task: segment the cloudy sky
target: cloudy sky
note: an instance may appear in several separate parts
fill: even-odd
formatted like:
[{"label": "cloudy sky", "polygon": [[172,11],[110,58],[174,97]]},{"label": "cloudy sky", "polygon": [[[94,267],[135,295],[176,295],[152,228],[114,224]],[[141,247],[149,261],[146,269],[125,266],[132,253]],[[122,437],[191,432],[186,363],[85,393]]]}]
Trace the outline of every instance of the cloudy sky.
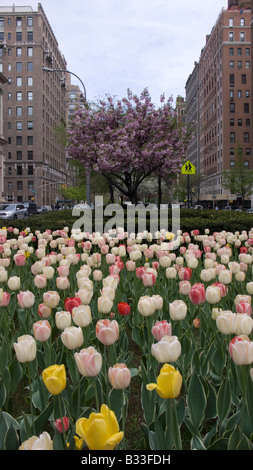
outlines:
[{"label": "cloudy sky", "polygon": [[[185,96],[185,83],[194,66],[194,61],[198,61],[201,50],[205,43],[206,34],[210,33],[222,8],[227,8],[227,0],[177,0],[42,0],[41,2],[59,44],[60,49],[67,61],[68,69],[78,75],[85,84],[88,100],[94,100],[109,94],[120,99],[126,96],[128,87],[134,93],[139,94],[147,87],[154,103],[159,104],[160,95],[164,92],[166,99],[171,96],[175,99],[179,95]],[[2,5],[31,5],[35,11],[39,2],[32,0],[2,0]],[[77,79],[72,79],[73,83],[81,85]]]}]

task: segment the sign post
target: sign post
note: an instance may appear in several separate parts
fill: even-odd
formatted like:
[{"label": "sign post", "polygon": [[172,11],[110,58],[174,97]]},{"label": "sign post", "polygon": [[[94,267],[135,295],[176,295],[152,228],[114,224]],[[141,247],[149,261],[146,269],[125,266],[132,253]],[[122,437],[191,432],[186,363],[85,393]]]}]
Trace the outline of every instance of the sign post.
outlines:
[{"label": "sign post", "polygon": [[187,205],[189,209],[190,201],[190,175],[192,175],[196,174],[196,168],[189,160],[185,162],[181,169],[181,174],[187,175],[187,186],[188,200]]}]

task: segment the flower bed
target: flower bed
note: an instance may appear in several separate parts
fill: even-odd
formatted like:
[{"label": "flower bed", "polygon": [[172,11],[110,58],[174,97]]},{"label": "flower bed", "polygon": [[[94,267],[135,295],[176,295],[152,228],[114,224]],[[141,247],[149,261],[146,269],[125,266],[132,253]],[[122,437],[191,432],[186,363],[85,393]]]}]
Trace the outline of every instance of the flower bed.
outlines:
[{"label": "flower bed", "polygon": [[23,232],[19,221],[14,227],[0,229],[0,341],[0,450],[35,449],[75,449],[108,450],[133,449],[133,440],[129,429],[136,426],[140,432],[143,449],[153,450],[183,449],[212,450],[252,450],[253,417],[253,351],[252,332],[253,324],[251,302],[253,292],[252,271],[253,229],[234,231],[182,231],[178,237],[161,229],[156,240],[147,233],[128,236],[122,229],[105,234],[89,234],[67,228],[51,230],[27,228]]}]

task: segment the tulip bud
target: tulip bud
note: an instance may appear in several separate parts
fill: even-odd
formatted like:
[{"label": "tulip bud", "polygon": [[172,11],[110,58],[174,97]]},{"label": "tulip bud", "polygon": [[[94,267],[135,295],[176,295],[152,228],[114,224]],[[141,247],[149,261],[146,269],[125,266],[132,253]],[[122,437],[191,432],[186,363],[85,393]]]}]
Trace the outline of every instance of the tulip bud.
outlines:
[{"label": "tulip bud", "polygon": [[172,330],[171,323],[169,323],[165,320],[163,320],[155,323],[156,324],[152,327],[151,331],[156,340],[159,341],[165,336],[171,336],[172,334]]},{"label": "tulip bud", "polygon": [[65,367],[62,363],[62,365],[53,365],[43,370],[42,375],[43,381],[45,385],[49,392],[53,395],[57,395],[59,394],[65,389],[66,385],[66,372]]},{"label": "tulip bud", "polygon": [[67,432],[69,428],[69,418],[66,416],[62,417],[64,418],[59,418],[55,420],[54,425],[55,423],[55,427],[59,433],[63,434],[63,428],[65,432]]},{"label": "tulip bud", "polygon": [[235,364],[240,365],[248,365],[252,363],[253,361],[253,342],[251,342],[248,336],[244,335],[234,337],[230,342],[229,345],[229,352]]}]

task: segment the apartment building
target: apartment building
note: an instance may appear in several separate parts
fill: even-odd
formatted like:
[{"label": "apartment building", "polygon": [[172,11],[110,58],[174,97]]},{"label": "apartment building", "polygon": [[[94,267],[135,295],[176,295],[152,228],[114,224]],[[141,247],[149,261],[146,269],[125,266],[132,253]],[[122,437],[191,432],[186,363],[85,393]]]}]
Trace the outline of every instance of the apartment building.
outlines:
[{"label": "apartment building", "polygon": [[4,135],[7,142],[5,149],[4,186],[4,196],[7,201],[22,201],[35,200],[38,205],[47,205],[54,204],[59,196],[59,189],[66,181],[66,155],[64,147],[60,143],[55,130],[65,116],[66,107],[65,72],[45,72],[43,68],[53,68],[59,70],[66,70],[66,60],[60,51],[58,43],[40,2],[36,11],[29,6],[0,6],[0,71],[8,80],[3,97],[4,107]]},{"label": "apartment building", "polygon": [[185,88],[186,92],[186,119],[188,124],[193,125],[193,131],[192,138],[188,146],[187,153],[187,159],[192,162],[196,169],[197,173],[201,172],[200,171],[200,167],[199,144],[199,64],[195,60],[194,67],[192,72],[188,78]]},{"label": "apartment building", "polygon": [[234,166],[236,153],[238,148],[242,149],[245,168],[253,169],[252,160],[252,150],[251,95],[252,91],[251,68],[251,1],[229,0],[227,9],[222,9],[211,32],[206,38],[206,43],[201,52],[198,65],[199,137],[199,170],[202,176],[200,184],[200,199],[206,205],[211,207],[214,203],[221,207],[232,203],[239,195],[232,195],[222,187],[222,170],[228,170]]}]

